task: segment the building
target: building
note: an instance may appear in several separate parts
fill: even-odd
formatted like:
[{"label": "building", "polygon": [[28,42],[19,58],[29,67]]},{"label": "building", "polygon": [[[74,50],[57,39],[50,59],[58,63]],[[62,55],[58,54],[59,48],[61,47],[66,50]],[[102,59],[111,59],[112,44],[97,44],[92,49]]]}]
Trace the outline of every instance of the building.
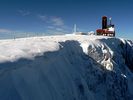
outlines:
[{"label": "building", "polygon": [[108,36],[115,37],[115,31],[114,24],[112,24],[112,20],[113,19],[109,18],[109,24],[108,26],[108,21],[106,16],[103,16],[102,19],[102,29],[98,29],[96,30],[96,34],[99,35]]}]

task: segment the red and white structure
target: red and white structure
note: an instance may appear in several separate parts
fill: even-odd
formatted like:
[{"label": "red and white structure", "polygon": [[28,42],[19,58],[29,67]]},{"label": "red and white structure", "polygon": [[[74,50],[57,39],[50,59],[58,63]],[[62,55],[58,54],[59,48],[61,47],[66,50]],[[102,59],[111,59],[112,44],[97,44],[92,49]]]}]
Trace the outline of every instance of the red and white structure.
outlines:
[{"label": "red and white structure", "polygon": [[108,22],[108,21],[106,16],[103,16],[102,19],[102,29],[97,29],[96,32],[97,35],[101,35],[108,36],[115,37],[115,31],[114,24],[112,24],[111,20],[113,19],[109,18],[109,26],[107,22]]}]

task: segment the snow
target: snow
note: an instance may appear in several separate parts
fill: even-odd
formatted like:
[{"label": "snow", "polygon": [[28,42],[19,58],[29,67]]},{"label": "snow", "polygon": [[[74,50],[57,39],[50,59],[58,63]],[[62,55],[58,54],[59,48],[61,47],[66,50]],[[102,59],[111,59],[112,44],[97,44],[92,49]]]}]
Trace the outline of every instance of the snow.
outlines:
[{"label": "snow", "polygon": [[114,27],[109,27],[108,30],[114,32],[115,31]]},{"label": "snow", "polygon": [[57,36],[53,36],[35,37],[16,39],[6,40],[0,40],[0,100],[115,100],[132,100],[133,96],[133,85],[132,87],[133,82],[132,77],[133,79],[133,68],[131,67],[133,64],[133,42],[128,40],[103,36],[87,35],[61,35]]},{"label": "snow", "polygon": [[0,44],[0,48],[1,46],[0,51],[1,51],[0,54],[0,62],[8,61],[13,62],[17,60],[18,59],[23,58],[27,58],[31,59],[36,56],[39,55],[43,55],[43,52],[47,52],[50,51],[48,52],[57,51],[59,48],[59,44],[55,42],[48,42],[50,41],[45,42],[44,40],[32,39],[33,38],[29,39],[31,38],[27,39],[23,39],[13,40],[9,40],[2,42],[1,40]]}]

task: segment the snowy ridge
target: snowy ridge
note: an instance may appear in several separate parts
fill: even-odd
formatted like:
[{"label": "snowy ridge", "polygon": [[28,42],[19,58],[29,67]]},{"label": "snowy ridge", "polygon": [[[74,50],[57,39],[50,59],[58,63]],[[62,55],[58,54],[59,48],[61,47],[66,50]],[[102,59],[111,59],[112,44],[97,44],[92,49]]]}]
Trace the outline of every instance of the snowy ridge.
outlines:
[{"label": "snowy ridge", "polygon": [[114,38],[99,36],[94,36],[72,35],[67,35],[65,36],[51,36],[39,37],[27,38],[12,40],[1,40],[0,43],[0,100],[132,100],[133,96],[133,85],[132,87],[133,82],[132,77],[133,79],[133,42],[122,39]]}]

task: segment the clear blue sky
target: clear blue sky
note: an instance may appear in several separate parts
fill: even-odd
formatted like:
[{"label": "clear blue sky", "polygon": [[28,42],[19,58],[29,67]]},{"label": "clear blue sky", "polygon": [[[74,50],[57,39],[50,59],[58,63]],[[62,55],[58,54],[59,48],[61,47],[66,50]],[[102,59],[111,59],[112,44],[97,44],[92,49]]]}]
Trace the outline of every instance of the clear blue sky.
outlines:
[{"label": "clear blue sky", "polygon": [[122,37],[126,38],[133,39],[133,0],[0,0],[0,33],[2,38],[3,34],[11,33],[15,32],[19,34],[19,33],[24,32],[39,32],[54,33],[56,34],[57,32],[62,33],[71,33],[73,28],[73,26],[76,22],[79,31],[87,32],[90,31],[94,31],[98,28],[101,28],[101,18],[104,14],[105,15],[109,17],[112,17],[112,21],[115,25],[117,37]]}]

